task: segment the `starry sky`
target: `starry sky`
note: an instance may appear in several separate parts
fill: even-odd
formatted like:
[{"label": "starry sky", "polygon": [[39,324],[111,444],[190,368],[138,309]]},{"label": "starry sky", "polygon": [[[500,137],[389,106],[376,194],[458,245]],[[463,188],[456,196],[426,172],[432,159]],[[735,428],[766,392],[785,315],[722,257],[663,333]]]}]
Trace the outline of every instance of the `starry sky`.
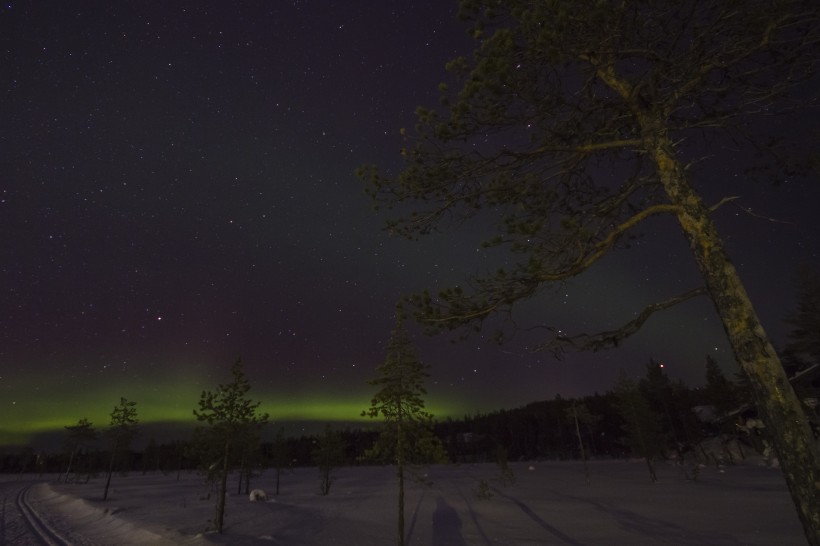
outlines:
[{"label": "starry sky", "polygon": [[[445,62],[474,49],[466,27],[457,21],[455,1],[385,1],[149,2],[4,2],[0,8],[0,167],[0,444],[71,424],[84,417],[103,427],[120,396],[136,401],[141,421],[190,421],[200,392],[230,380],[229,367],[240,355],[253,388],[250,394],[274,420],[348,421],[369,405],[372,379],[393,325],[394,304],[402,294],[454,285],[468,274],[491,271],[508,257],[480,249],[487,226],[467,225],[414,242],[389,237],[383,229],[386,213],[374,211],[353,171],[364,162],[399,169],[402,127],[413,127],[415,107],[436,105]],[[455,344],[447,337],[427,338],[413,330],[421,358],[432,366],[427,405],[437,416],[454,416],[609,390],[622,367],[637,377],[651,357],[666,363],[669,375],[695,385],[703,382],[705,354],[712,354],[730,375],[736,369],[711,303],[699,298],[651,320],[644,330],[615,352],[568,355],[563,361],[529,349],[537,339],[523,335],[498,348],[479,334]],[[820,264],[816,246],[820,229],[811,209],[820,197],[816,178],[778,178],[777,183],[750,180],[743,174],[750,150],[735,144],[717,147],[693,171],[708,202],[737,194],[741,199],[716,211],[716,221],[774,343],[782,346],[787,329],[782,320],[794,304],[797,266]],[[683,238],[670,219],[656,219],[631,249],[611,255],[591,270],[521,306],[520,317],[576,333],[617,327],[650,303],[698,286],[698,275]],[[776,118],[771,130],[813,134],[806,118]]]}]

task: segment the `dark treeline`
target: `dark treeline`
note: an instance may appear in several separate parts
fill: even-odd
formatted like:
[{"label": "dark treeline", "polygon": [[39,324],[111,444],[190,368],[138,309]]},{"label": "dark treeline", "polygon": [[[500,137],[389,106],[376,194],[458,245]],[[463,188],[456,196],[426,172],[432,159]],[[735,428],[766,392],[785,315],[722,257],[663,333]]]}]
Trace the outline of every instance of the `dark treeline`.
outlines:
[{"label": "dark treeline", "polygon": [[[496,411],[438,423],[436,428],[453,462],[494,462],[499,449],[503,447],[509,460],[560,459],[580,459],[582,444],[587,458],[616,458],[642,456],[630,443],[627,417],[619,407],[618,393],[612,391],[577,399],[567,399],[557,396],[554,400],[535,402],[517,409]],[[741,402],[743,396],[740,387],[718,375],[704,387],[690,388],[682,383],[669,380],[661,364],[649,362],[646,376],[637,383],[638,393],[648,404],[650,426],[643,433],[652,436],[658,458],[690,458],[715,460],[702,445],[706,439],[719,439],[721,444],[739,442],[754,448],[762,445],[743,425],[753,411]],[[576,423],[572,416],[574,407],[583,409],[587,418]]]},{"label": "dark treeline", "polygon": [[[640,433],[651,439],[652,453],[642,453],[630,439],[630,422],[619,402],[619,386],[609,392],[570,400],[557,396],[552,400],[535,402],[519,408],[436,421],[434,431],[446,450],[447,459],[455,463],[496,462],[501,452],[509,461],[545,459],[611,458],[639,456],[693,460],[701,462],[730,462],[733,455],[766,451],[765,431],[756,427],[754,410],[742,401],[749,399],[743,384],[727,380],[714,360],[706,358],[706,386],[691,388],[681,382],[669,379],[662,364],[652,361],[646,366],[646,375],[634,382],[636,395],[646,403]],[[118,461],[116,472],[160,472],[169,473],[202,468],[202,455],[188,442],[158,443],[151,438],[142,452],[132,451]],[[255,463],[257,470],[315,465],[314,455],[321,438],[317,435],[281,438],[281,443],[261,441]],[[57,453],[45,453],[26,448],[13,453],[0,454],[0,472],[60,473],[65,471],[69,455],[67,449]],[[345,449],[340,466],[376,463],[367,456],[378,437],[378,430],[347,428],[338,432]],[[72,479],[82,481],[104,472],[110,452],[100,445],[87,445],[74,456]]]},{"label": "dark treeline", "polygon": [[[743,374],[737,373],[733,381],[727,378],[714,358],[706,356],[704,383],[694,388],[669,378],[662,363],[649,361],[643,376],[635,381],[622,377],[611,391],[575,399],[555,398],[512,409],[437,421],[433,428],[451,462],[493,462],[502,457],[509,460],[642,457],[687,459],[702,462],[728,462],[752,452],[771,455],[771,442],[752,404],[751,384]],[[820,368],[816,363],[820,357],[817,329],[820,294],[820,273],[807,269],[800,272],[797,294],[798,307],[786,320],[793,327],[783,351],[783,364],[798,396],[804,403],[805,416],[816,436],[820,425]],[[111,447],[85,418],[67,427],[62,450],[41,452],[33,448],[0,448],[0,473],[60,473],[73,480],[86,480],[103,472],[111,457]],[[158,443],[149,436],[147,445],[141,453],[132,449],[116,460],[116,472],[172,472],[202,468],[208,456],[194,446],[191,440]],[[314,455],[321,438],[317,435],[305,435],[260,443],[254,465],[258,468],[281,468],[315,465]],[[345,450],[340,465],[383,463],[368,456],[379,435],[378,429],[347,429],[339,432]],[[634,435],[646,436],[652,449],[641,448]],[[639,413],[626,411],[626,407],[642,408]]]},{"label": "dark treeline", "polygon": [[[499,446],[505,449],[510,460],[529,460],[542,458],[559,459],[573,459],[579,457],[579,445],[574,429],[574,424],[567,419],[567,412],[573,401],[557,396],[554,400],[535,402],[520,408],[467,416],[459,420],[447,420],[436,424],[436,432],[442,440],[453,462],[494,462]],[[582,432],[585,443],[592,457],[622,457],[629,453],[619,440],[623,435],[621,431],[622,421],[614,412],[612,393],[585,397],[579,401],[602,419],[598,423],[582,425]]]},{"label": "dark treeline", "polygon": [[[117,464],[116,472],[154,472],[171,473],[183,470],[193,470],[199,468],[203,462],[187,440],[168,443],[158,443],[150,439],[143,451],[132,451]],[[69,456],[67,452],[45,452],[26,447],[10,449],[6,453],[0,448],[0,473],[20,473],[59,474],[65,471]],[[345,447],[343,465],[361,464],[365,458],[365,451],[373,445],[378,434],[374,431],[348,428],[339,432]],[[75,479],[84,480],[98,476],[105,471],[110,457],[110,451],[97,447],[88,447],[77,455],[72,473]],[[284,438],[287,461],[286,467],[302,467],[315,465],[313,455],[319,441],[318,434]],[[272,442],[262,442],[259,446],[260,455],[258,463],[261,468],[275,468],[275,448]]]}]

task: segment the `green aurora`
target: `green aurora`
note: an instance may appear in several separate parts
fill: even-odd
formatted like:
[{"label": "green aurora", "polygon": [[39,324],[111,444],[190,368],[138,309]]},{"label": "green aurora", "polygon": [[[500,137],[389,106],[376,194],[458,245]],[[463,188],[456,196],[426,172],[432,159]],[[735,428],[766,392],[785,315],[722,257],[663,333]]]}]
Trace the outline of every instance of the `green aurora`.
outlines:
[{"label": "green aurora", "polygon": [[[75,389],[63,379],[56,378],[51,380],[41,380],[39,386],[29,390],[28,395],[3,400],[0,412],[0,446],[24,445],[40,434],[64,431],[65,426],[73,425],[83,418],[88,419],[98,431],[105,429],[110,419],[110,413],[121,397],[137,402],[138,417],[141,425],[162,424],[191,426],[197,423],[192,411],[197,407],[202,388],[210,389],[216,386],[201,387],[189,381],[119,382],[114,384],[86,385],[78,381]],[[360,421],[363,425],[372,420],[361,417],[361,412],[370,405],[370,394],[366,386],[353,393],[349,388],[343,395],[316,390],[284,393],[274,393],[252,388],[248,395],[253,400],[261,402],[260,411],[269,414],[271,422],[275,424],[304,421],[348,423]],[[430,396],[428,400],[428,409],[439,418],[461,416],[460,405]]]}]

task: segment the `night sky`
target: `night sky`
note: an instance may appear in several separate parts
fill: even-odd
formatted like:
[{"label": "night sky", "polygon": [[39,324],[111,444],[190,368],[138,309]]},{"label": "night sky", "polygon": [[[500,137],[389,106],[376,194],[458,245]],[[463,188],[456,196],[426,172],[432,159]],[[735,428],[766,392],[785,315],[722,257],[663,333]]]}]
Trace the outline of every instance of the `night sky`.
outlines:
[{"label": "night sky", "polygon": [[[157,2],[5,2],[0,9],[0,147],[0,442],[16,441],[30,433],[71,425],[84,416],[103,427],[120,396],[136,401],[141,422],[190,420],[200,392],[230,380],[230,365],[240,355],[253,388],[250,394],[276,422],[291,420],[343,421],[356,419],[374,392],[368,385],[394,324],[394,304],[402,294],[453,285],[469,274],[493,271],[507,257],[479,249],[491,226],[473,223],[414,242],[391,238],[382,228],[388,212],[374,210],[353,170],[367,162],[396,172],[401,165],[402,127],[412,128],[417,105],[436,106],[446,60],[473,51],[466,27],[455,19],[455,1]],[[736,369],[712,305],[704,297],[652,318],[644,330],[615,352],[569,355],[562,361],[528,348],[539,339],[522,334],[500,348],[478,334],[454,345],[447,336],[427,339],[413,329],[421,358],[432,366],[427,406],[440,417],[515,407],[538,400],[603,392],[612,387],[621,367],[637,378],[650,358],[665,362],[669,374],[694,386],[703,383],[706,354],[712,354],[730,375]],[[774,344],[782,347],[787,329],[782,320],[794,305],[798,265],[818,266],[816,205],[820,200],[817,179],[778,177],[777,182],[751,180],[744,174],[751,149],[737,143],[711,144],[709,156],[692,167],[693,178],[710,203],[732,194],[742,198],[718,210],[715,218]],[[648,304],[700,285],[687,245],[670,218],[649,223],[632,249],[616,253],[579,278],[555,287],[522,307],[518,318],[576,333],[618,327]],[[817,138],[811,128],[816,117],[770,119],[771,130]]]}]

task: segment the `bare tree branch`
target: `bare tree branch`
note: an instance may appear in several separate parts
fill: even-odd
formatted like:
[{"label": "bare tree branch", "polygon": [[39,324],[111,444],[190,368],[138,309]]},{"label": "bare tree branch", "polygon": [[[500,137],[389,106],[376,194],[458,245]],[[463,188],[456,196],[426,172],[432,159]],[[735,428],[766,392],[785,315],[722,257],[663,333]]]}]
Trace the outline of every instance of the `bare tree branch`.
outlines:
[{"label": "bare tree branch", "polygon": [[743,207],[736,204],[739,209],[745,213],[753,217],[761,219],[766,220],[773,223],[794,224],[794,222],[785,221],[755,213],[753,212],[751,208],[747,207]]},{"label": "bare tree branch", "polygon": [[580,351],[597,351],[617,347],[626,339],[637,333],[646,321],[656,312],[664,310],[697,296],[705,295],[708,291],[702,286],[663,301],[651,304],[643,309],[636,318],[617,329],[591,334],[579,334],[572,336],[566,336],[550,328],[555,334],[553,339],[546,343],[537,347],[537,351],[551,350],[559,359],[567,350]]},{"label": "bare tree branch", "polygon": [[740,198],[740,196],[728,196],[723,198],[717,203],[709,208],[710,212],[714,212],[719,208],[725,204],[733,201]]}]

